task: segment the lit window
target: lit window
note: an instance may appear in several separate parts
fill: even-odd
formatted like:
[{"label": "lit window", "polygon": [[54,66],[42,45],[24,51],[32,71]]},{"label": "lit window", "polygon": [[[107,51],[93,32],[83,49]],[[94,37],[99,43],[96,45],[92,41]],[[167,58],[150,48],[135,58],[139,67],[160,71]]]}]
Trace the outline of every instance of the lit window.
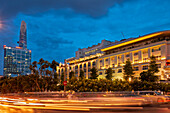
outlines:
[{"label": "lit window", "polygon": [[148,50],[144,50],[143,53],[144,54],[148,53]]},{"label": "lit window", "polygon": [[160,68],[161,68],[161,64],[157,64],[157,67]]},{"label": "lit window", "polygon": [[136,65],[134,68],[135,71],[138,71],[139,69],[138,65],[137,67]]},{"label": "lit window", "polygon": [[118,69],[118,73],[122,73],[122,69]]},{"label": "lit window", "polygon": [[146,66],[143,66],[142,70],[147,70],[148,69],[148,65],[144,65]]},{"label": "lit window", "polygon": [[113,73],[115,73],[115,70],[113,70]]},{"label": "lit window", "polygon": [[134,56],[138,55],[138,52],[137,52],[133,54],[135,55]]},{"label": "lit window", "polygon": [[126,57],[129,57],[130,55],[131,54],[127,54]]},{"label": "lit window", "polygon": [[115,64],[112,64],[112,67],[115,67]]}]

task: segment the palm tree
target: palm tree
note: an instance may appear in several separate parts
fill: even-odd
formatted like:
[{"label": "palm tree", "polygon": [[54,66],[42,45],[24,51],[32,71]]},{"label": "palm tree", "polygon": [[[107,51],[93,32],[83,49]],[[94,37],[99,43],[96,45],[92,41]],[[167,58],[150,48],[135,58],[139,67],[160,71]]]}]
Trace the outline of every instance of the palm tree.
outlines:
[{"label": "palm tree", "polygon": [[50,65],[51,69],[52,67],[52,74],[54,78],[54,73],[56,73],[56,66],[59,66],[59,63],[54,60],[53,60],[51,64]]},{"label": "palm tree", "polygon": [[43,58],[41,58],[38,63],[40,65],[39,69],[41,78],[42,78],[43,69],[44,67],[43,66],[44,62],[45,62]]}]

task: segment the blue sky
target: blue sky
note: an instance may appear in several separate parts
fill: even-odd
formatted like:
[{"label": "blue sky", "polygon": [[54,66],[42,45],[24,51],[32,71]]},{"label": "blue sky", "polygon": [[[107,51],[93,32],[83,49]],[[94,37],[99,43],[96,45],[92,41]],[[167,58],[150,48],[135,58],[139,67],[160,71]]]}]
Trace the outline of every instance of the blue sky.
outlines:
[{"label": "blue sky", "polygon": [[78,48],[82,48],[86,47],[91,46],[100,42],[104,39],[112,41],[116,40],[120,40],[123,38],[121,32],[124,32],[125,38],[136,37],[141,36],[150,33],[165,30],[170,30],[170,6],[169,8],[170,1],[166,0],[162,1],[163,0],[47,0],[17,0],[13,1],[9,0],[0,0],[0,19],[2,26],[0,29],[0,73],[2,76],[3,58],[3,45],[12,46],[16,46],[19,39],[19,30],[22,19],[27,23],[27,35],[28,49],[32,49],[32,61],[37,61],[41,58],[50,61],[55,60],[59,62],[63,62],[67,58],[75,56],[75,52]]}]

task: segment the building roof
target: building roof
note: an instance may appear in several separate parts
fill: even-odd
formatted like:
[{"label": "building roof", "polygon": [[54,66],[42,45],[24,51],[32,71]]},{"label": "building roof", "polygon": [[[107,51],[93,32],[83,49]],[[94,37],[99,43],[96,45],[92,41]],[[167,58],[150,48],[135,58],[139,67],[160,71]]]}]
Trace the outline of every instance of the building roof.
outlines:
[{"label": "building roof", "polygon": [[165,34],[166,36],[166,34],[170,35],[170,30],[166,31],[162,31],[149,34],[136,38],[131,38],[123,41],[117,44],[118,43],[114,44],[113,44],[105,48],[101,49],[101,51],[106,51],[116,48],[130,44],[141,41],[147,39],[158,36],[158,35],[162,35]]}]

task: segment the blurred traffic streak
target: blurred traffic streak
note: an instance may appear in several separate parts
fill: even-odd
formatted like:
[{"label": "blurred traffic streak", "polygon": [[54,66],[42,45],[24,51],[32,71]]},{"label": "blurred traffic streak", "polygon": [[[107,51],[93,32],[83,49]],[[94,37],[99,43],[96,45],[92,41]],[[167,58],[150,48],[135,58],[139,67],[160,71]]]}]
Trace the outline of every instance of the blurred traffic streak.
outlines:
[{"label": "blurred traffic streak", "polygon": [[[117,111],[124,110],[145,110],[147,106],[158,107],[159,109],[160,105],[166,105],[162,102],[156,101],[153,100],[153,96],[151,99],[150,97],[152,96],[141,96],[139,91],[137,95],[135,92],[131,93],[127,92],[115,92],[117,93],[109,92],[94,93],[90,92],[72,93],[73,92],[61,93],[51,93],[39,93],[38,97],[36,93],[34,93],[30,94],[25,92],[26,96],[20,96],[15,94],[14,96],[10,95],[8,95],[0,97],[0,109],[8,109],[8,108],[13,110],[14,111],[16,110],[14,109],[19,109],[24,112],[26,111],[26,113],[29,111],[31,113],[31,112],[35,112],[37,110],[55,110],[76,111],[95,111],[100,110],[98,111],[105,110],[119,110]],[[169,108],[169,104],[165,104],[168,105],[164,108]],[[9,113],[13,113],[12,112],[11,110],[10,111]],[[57,96],[56,97],[56,98],[53,97]]]}]

